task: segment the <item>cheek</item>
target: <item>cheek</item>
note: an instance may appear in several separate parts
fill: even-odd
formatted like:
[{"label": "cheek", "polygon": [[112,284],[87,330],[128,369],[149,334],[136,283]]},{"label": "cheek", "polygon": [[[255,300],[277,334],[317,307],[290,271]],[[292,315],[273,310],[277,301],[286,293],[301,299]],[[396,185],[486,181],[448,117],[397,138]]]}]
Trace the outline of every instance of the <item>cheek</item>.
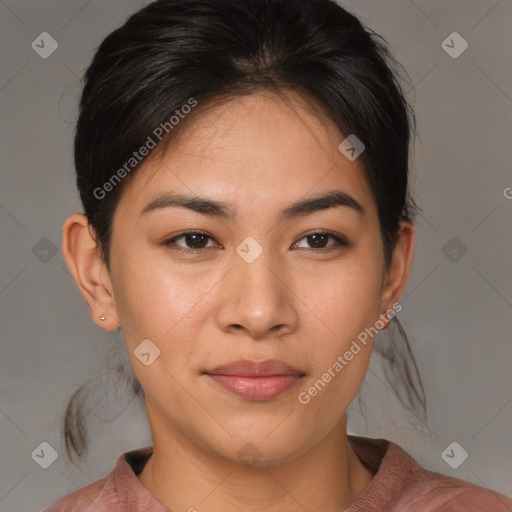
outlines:
[{"label": "cheek", "polygon": [[327,335],[326,352],[332,354],[332,350],[342,350],[346,344],[366,328],[372,326],[379,317],[380,291],[380,274],[377,263],[368,259],[354,257],[340,265],[332,267],[326,275],[312,275],[308,293],[305,298],[305,302],[309,307],[313,315],[322,321],[320,325]]},{"label": "cheek", "polygon": [[[127,351],[134,371],[145,392],[147,399],[161,409],[171,401],[176,409],[182,411],[190,405],[180,383],[190,385],[187,372],[197,350],[197,321],[194,321],[194,307],[204,295],[203,287],[195,283],[193,279],[181,276],[174,270],[144,258],[137,259],[133,258],[117,262],[113,283],[116,296],[116,305]],[[144,363],[143,353],[149,353],[149,365]]]},{"label": "cheek", "polygon": [[316,348],[312,353],[314,362],[313,367],[313,374],[304,401],[316,402],[316,407],[328,407],[329,402],[333,407],[333,412],[338,412],[352,401],[357,393],[366,373],[371,355],[375,333],[375,324],[379,318],[380,288],[380,273],[377,261],[362,257],[355,257],[332,269],[328,276],[315,276],[316,292],[309,292],[305,301],[313,313],[309,329],[317,340]]},{"label": "cheek", "polygon": [[[308,413],[303,416],[311,429],[326,428],[327,425],[334,426],[356,396],[365,377],[372,352],[375,332],[373,328],[378,318],[378,288],[374,277],[354,271],[337,273],[316,297],[317,313],[323,320],[321,331],[311,335],[316,338],[315,349],[311,351],[312,373],[309,377],[298,400]],[[315,418],[323,418],[321,427],[315,424]]]},{"label": "cheek", "polygon": [[[163,262],[133,257],[117,261],[116,271],[113,282],[119,319],[121,323],[124,341],[135,372],[147,394],[151,396],[154,389],[156,393],[165,388],[168,395],[180,395],[182,390],[172,376],[176,376],[180,382],[184,382],[191,377],[190,370],[200,351],[198,331],[203,323],[197,319],[198,315],[204,314],[205,299],[211,287],[221,276],[214,279],[194,279],[194,275],[190,272],[186,275],[175,266],[171,268]],[[158,356],[150,366],[144,366],[136,355],[146,346]],[[148,338],[157,348],[150,344],[140,345]]]},{"label": "cheek", "polygon": [[297,397],[301,420],[304,430],[315,432],[322,437],[326,431],[330,431],[339,423],[340,418],[344,415],[357,394],[365,377],[371,352],[370,347],[368,346],[354,356],[352,360],[343,364],[338,362],[336,366],[336,357],[320,372],[312,377]]},{"label": "cheek", "polygon": [[180,328],[180,322],[201,298],[201,290],[194,284],[194,280],[179,275],[174,268],[168,268],[163,264],[149,258],[133,256],[129,258],[119,258],[112,267],[116,271],[112,278],[113,283],[119,320],[126,328],[129,337],[140,336],[158,339],[164,338],[166,333]]}]

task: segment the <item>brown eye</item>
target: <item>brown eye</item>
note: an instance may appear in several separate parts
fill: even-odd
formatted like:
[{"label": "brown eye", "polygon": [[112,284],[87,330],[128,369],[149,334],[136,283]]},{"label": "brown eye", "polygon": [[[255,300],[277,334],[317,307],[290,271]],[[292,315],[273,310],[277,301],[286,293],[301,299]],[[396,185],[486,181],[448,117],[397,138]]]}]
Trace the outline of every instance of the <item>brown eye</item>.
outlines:
[{"label": "brown eye", "polygon": [[[326,232],[314,232],[305,236],[300,240],[306,240],[310,247],[318,252],[328,251],[337,248],[341,246],[348,246],[348,242],[343,238],[332,233]],[[327,243],[330,238],[334,240],[335,243],[327,245]]]},{"label": "brown eye", "polygon": [[[180,234],[164,242],[166,246],[174,245],[176,250],[186,253],[193,253],[198,254],[208,249],[207,242],[214,239],[209,235],[199,231],[188,231]],[[345,247],[350,244],[342,237],[329,232],[314,232],[303,237],[299,240],[306,240],[309,247],[298,247],[301,248],[310,249],[314,252],[327,252],[340,247]],[[185,240],[185,246],[176,242],[181,239]],[[328,244],[329,239],[334,240],[334,243]],[[298,245],[297,241],[294,245]]]},{"label": "brown eye", "polygon": [[[193,253],[199,253],[208,248],[206,245],[208,239],[212,240],[214,239],[205,233],[196,231],[188,231],[190,232],[185,232],[170,239],[165,242],[164,245],[170,245],[174,244],[177,245],[177,250],[184,252]],[[185,239],[185,248],[181,245],[176,243],[179,239]]]}]

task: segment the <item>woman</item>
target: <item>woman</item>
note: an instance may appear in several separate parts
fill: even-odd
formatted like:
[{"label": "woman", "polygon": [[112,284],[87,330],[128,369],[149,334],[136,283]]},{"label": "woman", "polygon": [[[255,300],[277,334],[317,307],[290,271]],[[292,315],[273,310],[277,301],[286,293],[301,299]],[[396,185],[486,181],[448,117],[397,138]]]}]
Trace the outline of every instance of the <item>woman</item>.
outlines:
[{"label": "woman", "polygon": [[[387,350],[374,341],[377,333],[394,324],[404,336],[397,318],[413,257],[415,206],[408,189],[409,145],[414,116],[403,96],[386,45],[352,15],[330,0],[161,0],[144,7],[103,41],[86,73],[74,146],[78,188],[85,212],[70,215],[63,226],[63,255],[97,325],[108,331],[121,329],[136,379],[134,384],[144,397],[154,445],[124,453],[110,474],[50,506],[45,512],[222,510],[351,511],[511,511],[512,500],[501,494],[423,468],[393,441],[347,435],[346,411],[363,383],[373,348],[388,351],[391,369],[402,370],[409,405],[424,411],[424,392],[405,337]],[[65,426],[68,451],[84,454],[83,432],[74,432],[70,405]]]}]

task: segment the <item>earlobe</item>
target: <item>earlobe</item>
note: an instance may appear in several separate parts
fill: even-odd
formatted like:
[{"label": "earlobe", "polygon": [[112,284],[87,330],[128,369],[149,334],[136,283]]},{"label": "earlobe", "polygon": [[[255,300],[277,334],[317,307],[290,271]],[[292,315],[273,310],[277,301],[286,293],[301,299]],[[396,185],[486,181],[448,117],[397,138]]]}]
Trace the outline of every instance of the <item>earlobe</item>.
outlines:
[{"label": "earlobe", "polygon": [[62,239],[62,253],[69,269],[82,295],[88,304],[93,321],[102,328],[109,331],[117,329],[119,325],[110,276],[95,240],[91,234],[95,233],[84,214],[74,213],[67,218],[63,226]]},{"label": "earlobe", "polygon": [[[388,269],[386,273],[386,279],[382,289],[381,306],[384,310],[380,313],[384,317],[389,310],[399,301],[405,289],[411,268],[414,251],[414,227],[411,222],[401,221],[398,240],[392,254],[391,261]],[[391,320],[384,320],[387,328]]]}]

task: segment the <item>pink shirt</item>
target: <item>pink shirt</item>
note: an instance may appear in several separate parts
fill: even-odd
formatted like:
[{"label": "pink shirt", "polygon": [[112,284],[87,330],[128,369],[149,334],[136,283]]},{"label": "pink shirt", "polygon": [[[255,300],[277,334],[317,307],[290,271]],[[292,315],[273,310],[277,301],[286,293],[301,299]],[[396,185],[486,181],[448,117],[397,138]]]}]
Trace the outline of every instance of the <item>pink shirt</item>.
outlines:
[{"label": "pink shirt", "polygon": [[[375,439],[349,435],[349,440],[361,460],[375,476],[364,492],[345,512],[430,512],[434,511],[447,512],[512,512],[512,500],[504,495],[471,483],[424,469],[405,451],[393,442],[383,439]],[[134,512],[138,511],[157,512],[171,512],[143,487],[136,475],[140,473],[152,453],[152,446],[149,446],[123,453],[118,459],[114,469],[104,478],[88,485],[68,495],[47,508],[42,512]]]}]

